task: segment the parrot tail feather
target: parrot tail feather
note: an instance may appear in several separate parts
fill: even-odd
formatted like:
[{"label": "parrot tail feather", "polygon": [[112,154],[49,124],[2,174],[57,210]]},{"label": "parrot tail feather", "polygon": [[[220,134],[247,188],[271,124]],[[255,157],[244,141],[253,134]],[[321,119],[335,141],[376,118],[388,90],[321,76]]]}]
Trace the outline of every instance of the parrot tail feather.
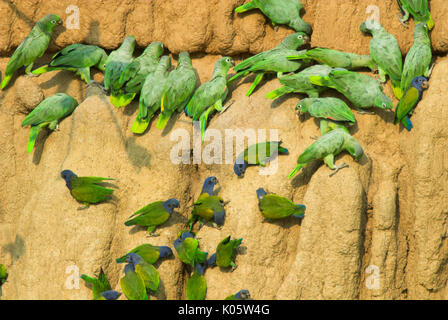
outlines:
[{"label": "parrot tail feather", "polygon": [[432,17],[431,13],[429,13],[429,18],[427,22],[428,29],[431,30],[434,28],[435,24]]},{"label": "parrot tail feather", "polygon": [[159,130],[163,130],[166,126],[171,117],[171,115],[168,115],[161,113],[158,120],[157,127]]},{"label": "parrot tail feather", "polygon": [[229,85],[234,82],[242,78],[247,76],[250,72],[251,71],[242,71],[240,72],[239,72],[232,77],[228,80],[227,85]]},{"label": "parrot tail feather", "polygon": [[295,90],[289,87],[285,86],[282,87],[277,89],[267,94],[266,97],[267,99],[271,99],[273,100],[278,98],[286,94],[294,92]]},{"label": "parrot tail feather", "polygon": [[283,154],[287,155],[289,154],[289,150],[285,148],[281,147],[278,148],[278,152],[279,154]]},{"label": "parrot tail feather", "polygon": [[245,95],[249,97],[254,91],[257,87],[258,85],[262,80],[264,76],[264,73],[258,73],[251,87],[247,93],[247,94]]},{"label": "parrot tail feather", "polygon": [[110,102],[117,108],[120,108],[120,98],[121,97],[117,96],[111,94],[110,98]]},{"label": "parrot tail feather", "polygon": [[297,211],[292,215],[295,217],[300,219],[304,218],[306,209],[306,206],[302,205],[296,205],[295,211]]},{"label": "parrot tail feather", "polygon": [[35,142],[41,129],[41,125],[37,125],[39,126],[32,126],[30,130],[30,134],[29,139],[27,150],[28,153],[32,153],[35,145]]},{"label": "parrot tail feather", "polygon": [[163,113],[165,108],[164,103],[166,98],[166,94],[164,94],[161,99],[161,112]]},{"label": "parrot tail feather", "polygon": [[288,60],[299,60],[308,58],[307,54],[305,52],[304,54],[300,54],[288,56],[287,57]]},{"label": "parrot tail feather", "polygon": [[255,1],[252,1],[246,4],[236,8],[235,11],[235,12],[240,13],[255,9],[257,8]]},{"label": "parrot tail feather", "polygon": [[401,89],[401,82],[391,81],[393,90],[395,96],[399,101],[403,96],[403,91]]},{"label": "parrot tail feather", "polygon": [[411,121],[407,115],[406,117],[404,117],[401,121],[401,122],[406,129],[408,130],[406,131],[411,131],[413,127],[413,125]]},{"label": "parrot tail feather", "polygon": [[49,72],[56,70],[58,69],[50,66],[44,66],[42,67],[41,67],[32,71],[32,74],[37,75],[43,74]]},{"label": "parrot tail feather", "polygon": [[126,222],[125,221],[125,226],[132,226],[136,225],[135,221],[134,220],[130,220]]},{"label": "parrot tail feather", "polygon": [[150,117],[144,118],[137,117],[134,122],[131,128],[131,132],[135,134],[143,134],[147,129],[149,125],[151,117],[153,116],[148,116]]},{"label": "parrot tail feather", "polygon": [[300,170],[304,167],[302,166],[304,165],[300,164],[290,173],[289,178],[290,179],[291,179],[300,172]]},{"label": "parrot tail feather", "polygon": [[5,75],[5,76],[1,84],[1,89],[3,90],[9,83],[12,77],[12,75]]}]

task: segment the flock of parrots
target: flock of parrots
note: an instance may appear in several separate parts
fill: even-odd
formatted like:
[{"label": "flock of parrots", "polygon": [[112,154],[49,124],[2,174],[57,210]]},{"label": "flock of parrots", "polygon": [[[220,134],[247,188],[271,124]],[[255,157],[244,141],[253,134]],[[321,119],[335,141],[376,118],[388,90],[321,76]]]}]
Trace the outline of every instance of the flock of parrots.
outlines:
[{"label": "flock of parrots", "polygon": [[[118,108],[128,105],[139,95],[139,112],[131,129],[134,134],[143,134],[156,113],[160,111],[157,128],[163,129],[174,112],[184,112],[195,121],[200,121],[202,139],[206,129],[209,116],[216,111],[223,113],[229,85],[253,73],[256,77],[246,96],[251,95],[266,74],[275,73],[283,86],[267,94],[267,99],[275,99],[287,93],[307,94],[308,98],[300,100],[296,109],[320,120],[321,137],[303,152],[289,178],[293,177],[314,160],[321,159],[335,174],[347,165],[336,166],[333,158],[345,150],[358,160],[364,155],[363,149],[346,127],[357,122],[349,106],[341,99],[332,97],[320,98],[321,93],[330,88],[339,91],[359,113],[364,109],[375,107],[389,110],[393,108],[392,100],[384,94],[381,84],[389,75],[394,94],[400,101],[395,110],[395,125],[400,123],[408,130],[412,129],[411,115],[421,98],[431,72],[432,53],[429,32],[434,26],[427,0],[397,0],[402,14],[400,20],[404,26],[411,14],[415,20],[414,43],[404,61],[397,40],[376,21],[369,20],[361,24],[360,31],[373,37],[370,42],[370,55],[360,55],[324,48],[296,51],[308,43],[312,32],[310,25],[301,19],[302,4],[300,0],[254,0],[234,10],[239,13],[259,8],[276,25],[281,24],[288,25],[296,31],[273,49],[248,58],[236,66],[231,57],[222,57],[216,64],[212,79],[196,89],[197,78],[188,52],[180,52],[176,69],[171,71],[171,58],[165,55],[162,42],[152,42],[137,59],[133,57],[136,40],[133,36],[126,37],[122,45],[108,55],[103,49],[93,45],[73,44],[54,55],[50,63],[33,71],[34,62],[44,54],[48,47],[54,27],[61,23],[60,16],[49,14],[37,22],[26,39],[21,43],[9,61],[1,87],[5,88],[16,71],[23,67],[28,75],[37,75],[56,70],[68,70],[76,73],[89,85],[93,84],[89,68],[94,67],[105,73],[104,90],[110,93],[110,102]],[[215,254],[210,257],[199,249],[199,242],[193,229],[196,222],[210,222],[216,227],[221,228],[225,221],[225,201],[216,194],[215,185],[219,182],[215,176],[205,180],[200,196],[194,204],[187,230],[180,232],[174,246],[178,257],[190,270],[191,274],[186,284],[186,299],[205,300],[207,286],[204,274],[207,267],[236,268],[235,256],[243,240],[226,237],[218,246]],[[122,292],[129,300],[146,300],[159,289],[160,278],[154,263],[174,254],[170,247],[145,244],[116,259],[117,263],[125,263],[124,276],[120,281]],[[76,100],[64,93],[57,93],[40,103],[23,121],[22,126],[32,126],[27,151],[31,153],[40,130],[45,127],[55,131],[60,120],[72,114],[78,105]],[[109,200],[114,191],[103,184],[112,179],[97,177],[79,177],[69,169],[61,173],[72,196],[86,207]],[[131,216],[125,225],[146,227],[150,236],[156,236],[155,229],[166,222],[180,205],[176,198],[149,204]],[[282,147],[280,142],[271,141],[250,146],[236,158],[234,169],[236,176],[243,177],[248,165],[264,166],[280,154],[288,154],[288,150]],[[300,219],[304,218],[306,208],[278,195],[269,194],[261,187],[256,193],[262,215],[268,220],[282,219],[292,216]],[[114,300],[122,295],[112,289],[102,269],[96,279],[82,274],[82,279],[91,286],[94,300]],[[226,298],[230,300],[250,299],[249,290],[243,290]],[[379,80],[353,71],[366,68],[379,73]],[[8,274],[4,265],[0,265],[0,287],[7,279]],[[228,80],[228,74],[233,65],[236,74]]]}]

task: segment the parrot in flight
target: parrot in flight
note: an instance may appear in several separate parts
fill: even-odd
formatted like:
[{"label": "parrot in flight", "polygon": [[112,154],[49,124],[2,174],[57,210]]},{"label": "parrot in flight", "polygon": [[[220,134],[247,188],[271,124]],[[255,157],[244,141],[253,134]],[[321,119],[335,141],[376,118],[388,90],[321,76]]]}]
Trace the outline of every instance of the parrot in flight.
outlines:
[{"label": "parrot in flight", "polygon": [[288,56],[287,59],[292,60],[304,60],[302,59],[314,60],[322,64],[328,65],[333,68],[343,68],[349,70],[354,70],[367,67],[373,71],[377,70],[377,66],[370,55],[361,55],[350,53],[340,51],[326,48],[315,48],[310,50],[299,52],[295,54]]},{"label": "parrot in flight", "polygon": [[260,53],[243,61],[237,65],[233,70],[238,73],[229,79],[228,84],[247,76],[251,73],[255,73],[256,77],[251,87],[246,95],[250,96],[261,81],[266,73],[276,73],[279,78],[285,73],[295,72],[303,66],[305,61],[292,61],[287,59],[286,57],[297,53],[296,49],[308,43],[310,38],[303,32],[298,32],[287,37],[277,46],[273,49]]},{"label": "parrot in flight", "polygon": [[360,27],[361,31],[365,33],[369,33],[373,36],[370,42],[370,52],[373,59],[378,66],[379,75],[382,82],[385,83],[387,74],[391,80],[391,82],[395,96],[400,99],[403,94],[401,91],[401,79],[403,71],[403,59],[400,47],[396,38],[382,27],[381,24],[374,20],[370,20],[362,23]]},{"label": "parrot in flight", "polygon": [[204,142],[204,135],[207,125],[209,115],[215,110],[221,112],[223,111],[223,104],[227,96],[229,91],[227,87],[227,75],[229,70],[234,64],[233,58],[228,57],[220,58],[216,64],[212,78],[209,82],[203,83],[195,92],[186,107],[186,112],[188,116],[192,117],[193,121],[200,121],[201,135],[201,141]]},{"label": "parrot in flight", "polygon": [[207,252],[202,252],[199,248],[199,243],[194,234],[188,231],[184,231],[179,233],[178,238],[174,243],[174,247],[178,254],[178,258],[184,263],[191,266],[191,267],[195,268],[196,265],[201,264],[206,262],[208,254]]},{"label": "parrot in flight", "polygon": [[163,56],[160,61],[155,71],[147,76],[144,83],[140,94],[139,109],[138,115],[132,126],[131,131],[136,134],[142,134],[146,131],[153,116],[160,108],[160,103],[162,96],[162,91],[169,74],[169,70],[171,67],[171,60],[169,56]]},{"label": "parrot in flight", "polygon": [[263,14],[269,18],[274,26],[279,25],[287,25],[297,32],[304,32],[310,36],[313,30],[309,24],[302,20],[300,14],[303,8],[303,6],[300,0],[252,0],[252,1],[235,9],[235,12],[240,13],[255,9],[260,9],[263,13]]},{"label": "parrot in flight", "polygon": [[65,180],[67,188],[69,189],[72,196],[79,202],[85,205],[86,209],[92,204],[97,204],[106,201],[110,199],[112,195],[114,190],[109,188],[106,188],[100,185],[106,181],[110,181],[115,179],[96,177],[79,177],[70,170],[64,170],[61,174],[62,178]]},{"label": "parrot in flight", "polygon": [[231,295],[225,298],[225,300],[251,300],[250,292],[247,290],[240,290],[237,294]]},{"label": "parrot in flight", "polygon": [[412,81],[417,77],[422,76],[429,78],[431,71],[430,67],[432,58],[431,41],[428,32],[428,28],[425,24],[421,23],[415,26],[414,35],[414,42],[406,56],[403,68],[403,72],[401,82],[401,89],[403,93],[406,92],[411,85]]},{"label": "parrot in flight", "polygon": [[321,76],[323,77],[328,76],[333,69],[326,65],[315,65],[305,69],[301,72],[289,75],[285,75],[279,78],[280,82],[283,86],[267,94],[266,97],[268,99],[276,99],[286,94],[293,93],[293,92],[307,94],[311,98],[318,98],[321,92],[325,91],[327,89],[325,87],[319,86],[312,84],[309,80],[311,76]]},{"label": "parrot in flight", "polygon": [[28,153],[32,153],[34,148],[35,142],[39,133],[42,128],[47,127],[51,130],[57,130],[58,128],[59,121],[72,114],[75,109],[77,108],[78,104],[77,100],[70,96],[64,93],[58,93],[41,102],[24,120],[22,123],[22,127],[31,126],[29,140],[27,150]]},{"label": "parrot in flight", "polygon": [[393,103],[391,99],[383,93],[383,89],[380,83],[373,78],[363,74],[342,69],[335,69],[327,76],[311,76],[309,81],[313,84],[332,88],[343,94],[358,110],[372,107],[376,107],[388,110],[393,108]]},{"label": "parrot in flight", "polygon": [[127,264],[124,269],[125,276],[120,279],[120,284],[122,291],[126,297],[130,300],[149,300],[146,287],[145,282],[142,278],[136,271],[136,269],[132,263]]},{"label": "parrot in flight", "polygon": [[157,227],[165,223],[170,218],[173,213],[174,209],[180,207],[179,201],[176,199],[170,199],[166,201],[160,201],[152,203],[146,206],[133,214],[125,224],[127,226],[132,226],[137,225],[149,228],[148,229],[148,233],[152,236],[157,236],[153,233]]},{"label": "parrot in flight", "polygon": [[8,277],[8,273],[6,267],[2,264],[0,264],[0,287],[6,282]]},{"label": "parrot in flight", "polygon": [[157,270],[153,265],[148,263],[141,257],[135,253],[131,253],[126,256],[126,260],[129,264],[125,267],[132,268],[143,281],[146,289],[147,293],[152,292],[157,293],[159,288],[160,283],[160,279],[159,274]]},{"label": "parrot in flight", "polygon": [[125,263],[127,255],[131,253],[134,253],[138,255],[146,262],[150,264],[154,264],[161,259],[174,255],[170,247],[164,246],[153,246],[150,244],[144,244],[137,247],[129,252],[124,256],[115,260],[118,263]]},{"label": "parrot in flight", "polygon": [[395,124],[402,123],[405,128],[410,132],[413,127],[411,120],[410,122],[410,117],[422,97],[423,91],[428,88],[428,82],[427,78],[423,77],[416,77],[412,82],[411,87],[407,90],[398,104],[395,111]]},{"label": "parrot in flight", "polygon": [[110,284],[102,268],[101,268],[99,274],[97,278],[90,277],[85,274],[81,275],[81,279],[85,281],[91,287],[93,295],[93,300],[116,300],[122,295],[112,289]]},{"label": "parrot in flight", "polygon": [[74,72],[81,77],[81,79],[88,84],[92,83],[90,72],[90,67],[95,67],[103,72],[105,71],[106,63],[108,56],[106,52],[102,48],[92,45],[74,44],[67,47],[53,56],[51,62],[47,65],[37,69],[32,72],[34,75],[38,75],[57,70],[66,70]]},{"label": "parrot in flight", "polygon": [[105,90],[110,90],[111,94],[110,98],[111,102],[115,107],[119,108],[134,94],[126,94],[122,88],[122,84],[120,84],[120,80],[122,73],[133,60],[133,54],[136,44],[136,40],[134,36],[127,36],[121,46],[116,50],[111,53],[106,61],[106,65],[104,81]]},{"label": "parrot in flight", "polygon": [[193,67],[189,52],[180,52],[177,68],[170,73],[164,84],[161,101],[161,111],[157,125],[158,129],[163,130],[166,126],[172,115],[175,111],[180,112],[184,111],[185,107],[189,101],[196,87],[197,77]]},{"label": "parrot in flight", "polygon": [[288,155],[289,151],[285,148],[281,147],[282,142],[277,142],[271,141],[257,144],[250,146],[237,157],[234,166],[234,173],[239,177],[243,177],[249,165],[259,165],[264,167],[271,161],[278,157],[279,154],[283,154]]},{"label": "parrot in flight", "polygon": [[259,208],[264,218],[270,220],[274,220],[283,219],[292,216],[296,218],[303,219],[305,216],[306,207],[303,205],[296,205],[290,200],[284,197],[279,196],[274,194],[268,194],[262,187],[256,191],[259,203]]},{"label": "parrot in flight", "polygon": [[329,176],[333,176],[340,170],[349,166],[345,164],[336,167],[334,163],[334,157],[346,150],[349,153],[358,161],[363,157],[364,152],[362,147],[357,140],[344,130],[340,129],[335,129],[320,137],[316,142],[306,149],[298,159],[298,165],[291,173],[288,178],[292,179],[303,168],[315,160],[322,159],[329,168],[335,172]]},{"label": "parrot in flight", "polygon": [[211,256],[208,261],[208,266],[212,267],[214,266],[218,266],[221,268],[226,268],[231,267],[233,272],[237,267],[235,263],[235,259],[236,251],[240,246],[243,240],[241,237],[241,239],[231,240],[231,236],[228,236],[220,242],[217,248],[216,253]]},{"label": "parrot in flight", "polygon": [[321,119],[321,133],[324,134],[331,130],[329,122],[334,122],[340,124],[338,127],[345,127],[343,124],[353,125],[356,121],[356,120],[351,110],[343,100],[336,98],[329,97],[327,98],[309,98],[301,100],[295,108],[301,113],[309,113],[313,117]]},{"label": "parrot in flight", "polygon": [[207,289],[207,284],[204,275],[206,267],[207,266],[203,263],[197,265],[194,269],[193,275],[187,280],[186,285],[186,300],[205,300]]},{"label": "parrot in flight", "polygon": [[429,9],[428,0],[397,0],[400,10],[402,14],[402,17],[398,16],[400,21],[406,28],[405,22],[409,20],[411,14],[414,18],[416,24],[420,23],[424,23],[428,26],[429,30],[432,30],[435,24],[434,23],[431,13]]},{"label": "parrot in flight", "polygon": [[27,75],[30,75],[35,61],[39,58],[43,56],[49,45],[54,28],[57,24],[62,24],[62,20],[58,15],[50,14],[40,19],[32,29],[27,37],[21,43],[13,54],[7,65],[5,76],[1,84],[1,89],[4,89],[9,83],[12,77],[16,71],[25,66],[25,71]]},{"label": "parrot in flight", "polygon": [[119,102],[121,107],[124,107],[131,103],[135,97],[141,90],[147,76],[156,71],[160,57],[163,55],[164,47],[161,42],[153,42],[144,50],[143,54],[136,58],[130,63],[125,68],[121,74],[119,80],[119,84],[128,99]]}]

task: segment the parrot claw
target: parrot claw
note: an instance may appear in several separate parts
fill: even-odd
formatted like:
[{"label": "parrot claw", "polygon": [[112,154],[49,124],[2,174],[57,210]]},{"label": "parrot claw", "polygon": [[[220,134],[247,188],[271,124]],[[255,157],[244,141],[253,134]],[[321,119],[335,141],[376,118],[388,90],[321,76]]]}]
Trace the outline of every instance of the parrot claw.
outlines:
[{"label": "parrot claw", "polygon": [[32,73],[28,73],[24,76],[28,77],[33,78],[39,77],[40,76]]},{"label": "parrot claw", "polygon": [[375,115],[375,113],[370,111],[361,110],[357,110],[357,113],[361,114],[374,115]]},{"label": "parrot claw", "polygon": [[330,173],[330,177],[332,177],[337,174],[340,170],[344,168],[348,168],[349,166],[350,165],[343,163],[345,164],[343,164],[340,166],[336,166],[334,167],[334,171],[331,175]]},{"label": "parrot claw", "polygon": [[223,113],[232,106],[235,102],[235,100],[232,100],[230,103],[223,107],[221,111],[220,112],[221,115]]},{"label": "parrot claw", "polygon": [[76,210],[80,211],[83,211],[89,209],[89,206],[82,206],[84,207],[80,207]]},{"label": "parrot claw", "polygon": [[310,139],[314,140],[318,140],[320,138],[317,136],[311,136]]},{"label": "parrot claw", "polygon": [[409,27],[398,13],[397,15],[400,22],[405,28],[409,29]]},{"label": "parrot claw", "polygon": [[160,237],[160,234],[156,234],[152,233],[148,235],[147,234],[147,238],[155,238]]},{"label": "parrot claw", "polygon": [[236,265],[232,266],[232,272],[234,272],[238,267],[239,266]]},{"label": "parrot claw", "polygon": [[213,228],[215,228],[219,230],[222,230],[222,226],[218,226],[216,223],[212,223]]}]

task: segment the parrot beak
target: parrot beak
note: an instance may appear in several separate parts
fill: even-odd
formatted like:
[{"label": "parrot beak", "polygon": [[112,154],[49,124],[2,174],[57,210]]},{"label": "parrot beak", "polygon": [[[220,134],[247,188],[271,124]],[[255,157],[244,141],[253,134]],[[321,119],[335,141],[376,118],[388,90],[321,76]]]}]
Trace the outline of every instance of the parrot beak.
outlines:
[{"label": "parrot beak", "polygon": [[58,23],[59,25],[63,25],[63,21],[61,20],[59,20]]},{"label": "parrot beak", "polygon": [[309,44],[311,39],[310,38],[310,37],[306,35],[304,38],[304,45],[305,45]]},{"label": "parrot beak", "polygon": [[422,88],[427,89],[429,88],[429,84],[428,81],[425,81],[424,83],[423,81]]}]

